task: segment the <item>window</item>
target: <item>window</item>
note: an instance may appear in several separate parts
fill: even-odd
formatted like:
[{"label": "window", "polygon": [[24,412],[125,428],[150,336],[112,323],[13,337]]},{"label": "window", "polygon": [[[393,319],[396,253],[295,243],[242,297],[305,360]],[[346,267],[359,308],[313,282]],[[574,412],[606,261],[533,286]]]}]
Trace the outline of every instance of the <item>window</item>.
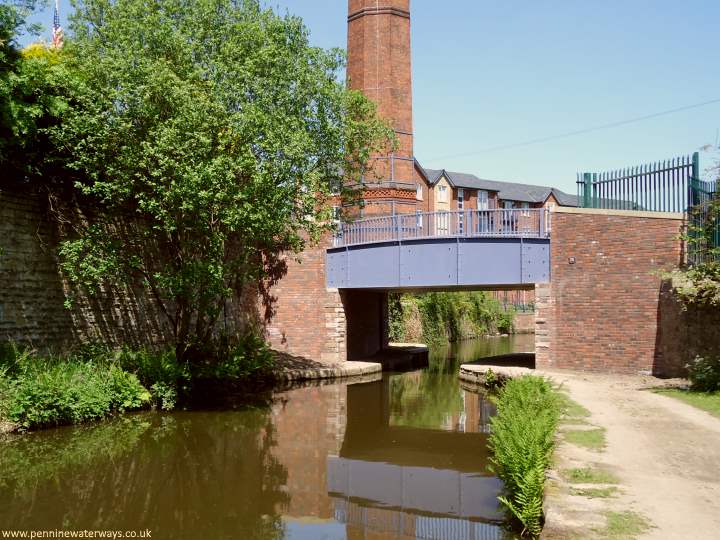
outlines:
[{"label": "window", "polygon": [[502,205],[503,209],[512,209],[513,207],[513,201],[504,200],[503,202],[502,200]]},{"label": "window", "polygon": [[440,202],[444,203],[448,202],[448,193],[447,186],[443,185],[439,185],[441,186],[438,186],[438,202]]},{"label": "window", "polygon": [[423,199],[423,188],[421,184],[418,184],[416,187],[416,199],[420,201],[424,200]]},{"label": "window", "polygon": [[489,199],[487,191],[481,190],[477,192],[477,210],[489,210]]},{"label": "window", "polygon": [[[464,189],[459,188],[457,194],[457,209],[461,212],[464,208]],[[458,231],[461,235],[464,231],[464,213],[458,213]]]},{"label": "window", "polygon": [[423,228],[423,218],[422,213],[420,210],[416,210],[416,226],[419,230]]},{"label": "window", "polygon": [[529,210],[530,208],[530,203],[526,202],[522,202],[520,206],[523,211],[522,210],[522,215],[526,217],[528,217],[530,214]]}]

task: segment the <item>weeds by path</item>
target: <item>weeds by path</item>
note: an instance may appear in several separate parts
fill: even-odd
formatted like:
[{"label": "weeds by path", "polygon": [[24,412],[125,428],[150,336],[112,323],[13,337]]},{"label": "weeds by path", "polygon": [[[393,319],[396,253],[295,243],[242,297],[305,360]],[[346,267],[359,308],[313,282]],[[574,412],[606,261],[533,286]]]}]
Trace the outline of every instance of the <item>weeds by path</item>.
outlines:
[{"label": "weeds by path", "polygon": [[651,526],[650,522],[641,514],[632,511],[616,512],[611,511],[606,513],[607,524],[604,530],[599,531],[603,537],[609,540],[624,540],[631,539],[647,531]]},{"label": "weeds by path", "polygon": [[605,438],[605,428],[594,428],[596,429],[580,430],[571,430],[563,432],[566,441],[589,449],[599,451],[603,449],[606,443]]},{"label": "weeds by path", "polygon": [[611,473],[601,469],[587,467],[589,468],[575,468],[563,470],[561,475],[569,482],[579,484],[619,484],[619,479]]},{"label": "weeds by path", "polygon": [[617,488],[613,486],[612,487],[596,488],[573,488],[570,493],[573,495],[585,497],[593,499],[594,498],[609,498],[614,497],[617,493]]},{"label": "weeds by path", "polygon": [[659,394],[668,396],[682,401],[697,408],[701,409],[715,416],[720,417],[720,392],[703,392],[679,389],[659,389],[654,391]]}]

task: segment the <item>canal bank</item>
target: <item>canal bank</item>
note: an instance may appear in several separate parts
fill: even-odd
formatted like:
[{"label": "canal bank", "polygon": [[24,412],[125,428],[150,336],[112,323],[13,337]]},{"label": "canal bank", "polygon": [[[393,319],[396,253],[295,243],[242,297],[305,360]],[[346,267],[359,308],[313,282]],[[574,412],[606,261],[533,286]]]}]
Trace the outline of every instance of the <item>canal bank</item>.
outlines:
[{"label": "canal bank", "polygon": [[546,493],[544,538],[602,538],[715,539],[720,528],[720,479],[716,476],[720,466],[720,418],[653,391],[659,388],[676,386],[687,381],[640,376],[607,375],[555,370],[543,370],[509,365],[492,359],[460,366],[458,373],[461,380],[481,385],[489,368],[495,376],[514,377],[530,374],[546,377],[558,384],[571,400],[570,412],[559,430],[554,464]]},{"label": "canal bank", "polygon": [[[648,526],[638,537],[662,540],[715,539],[720,529],[720,479],[716,473],[720,468],[720,419],[666,396],[656,394],[652,390],[675,382],[640,376],[615,376],[547,371],[547,375],[567,389],[570,397],[589,411],[585,429],[604,429],[604,442],[597,448],[589,448],[570,442],[563,435],[557,451],[556,490],[550,490],[547,538],[555,538],[572,530],[584,538],[602,537],[602,533],[607,530],[608,520],[618,516],[634,516],[646,520]],[[577,494],[577,487],[568,482],[568,471],[579,469],[606,471],[617,479],[617,491],[608,498],[589,498]]]}]

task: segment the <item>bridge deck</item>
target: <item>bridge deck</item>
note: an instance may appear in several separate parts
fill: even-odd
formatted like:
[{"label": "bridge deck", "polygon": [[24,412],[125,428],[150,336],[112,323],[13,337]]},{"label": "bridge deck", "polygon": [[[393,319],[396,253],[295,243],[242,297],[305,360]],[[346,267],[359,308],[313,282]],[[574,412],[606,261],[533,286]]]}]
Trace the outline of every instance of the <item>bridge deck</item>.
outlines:
[{"label": "bridge deck", "polygon": [[549,281],[550,240],[549,235],[549,214],[543,209],[502,209],[409,214],[359,220],[341,225],[335,238],[333,248],[327,249],[326,284],[332,288],[409,289],[508,286],[519,286]]}]

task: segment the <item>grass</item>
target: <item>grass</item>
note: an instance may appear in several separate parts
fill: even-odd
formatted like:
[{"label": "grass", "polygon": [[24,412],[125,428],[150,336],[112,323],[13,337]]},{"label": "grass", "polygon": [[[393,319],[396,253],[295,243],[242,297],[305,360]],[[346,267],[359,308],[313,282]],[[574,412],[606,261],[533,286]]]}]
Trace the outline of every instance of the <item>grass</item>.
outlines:
[{"label": "grass", "polygon": [[645,517],[638,513],[632,511],[616,512],[612,511],[605,514],[607,522],[605,530],[599,531],[606,538],[611,540],[632,539],[645,532],[651,527],[650,523]]},{"label": "grass", "polygon": [[574,468],[561,471],[566,480],[571,483],[584,484],[618,484],[619,480],[610,472],[594,468]]},{"label": "grass", "polygon": [[615,496],[617,492],[617,487],[605,487],[603,488],[573,488],[570,493],[573,495],[585,497],[593,499],[596,498],[610,498]]},{"label": "grass", "polygon": [[569,430],[564,432],[563,434],[566,441],[579,446],[598,451],[603,449],[606,443],[605,438],[605,428],[594,428],[596,429],[578,430]]},{"label": "grass", "polygon": [[580,404],[570,398],[566,394],[562,394],[563,396],[563,413],[564,417],[573,419],[586,418],[590,417],[591,415],[590,411],[586,408]]},{"label": "grass", "polygon": [[591,415],[590,411],[586,408],[570,398],[567,394],[561,390],[559,394],[561,400],[563,413],[560,422],[566,425],[585,425],[589,424],[588,419]]},{"label": "grass", "polygon": [[661,389],[654,392],[677,399],[695,407],[703,410],[715,416],[720,417],[720,392],[703,392],[679,389]]}]

